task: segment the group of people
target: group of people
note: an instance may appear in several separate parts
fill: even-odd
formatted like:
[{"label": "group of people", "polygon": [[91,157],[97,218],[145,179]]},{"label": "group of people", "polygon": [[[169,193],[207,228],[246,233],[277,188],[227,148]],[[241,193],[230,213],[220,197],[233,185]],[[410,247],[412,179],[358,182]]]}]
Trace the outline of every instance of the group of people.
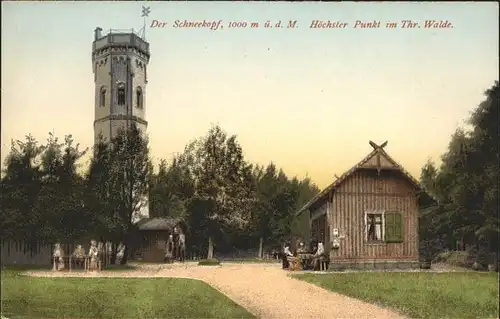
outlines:
[{"label": "group of people", "polygon": [[290,265],[289,259],[294,258],[298,258],[302,265],[302,269],[310,269],[315,270],[319,269],[320,260],[326,256],[324,246],[321,241],[317,242],[313,241],[309,250],[305,245],[304,242],[300,242],[298,246],[294,252],[291,251],[290,244],[285,244],[284,249],[282,255],[282,263],[283,269],[289,269]]},{"label": "group of people", "polygon": [[[81,244],[77,245],[71,257],[72,257],[75,264],[75,266],[86,267],[90,270],[94,270],[101,269],[103,265],[102,264],[104,258],[105,252],[104,244],[100,241],[98,244],[96,240],[91,240],[88,255],[85,254],[85,250]],[[53,270],[57,270],[60,271],[65,269],[65,255],[60,243],[56,243],[54,246],[53,259]],[[88,265],[85,265],[85,260],[88,259]],[[70,262],[70,258],[66,261]]]},{"label": "group of people", "polygon": [[184,233],[180,231],[177,227],[174,227],[172,234],[170,234],[166,243],[166,252],[164,262],[170,263],[176,260],[181,261],[181,262],[185,260],[186,245],[185,241],[185,237]]}]

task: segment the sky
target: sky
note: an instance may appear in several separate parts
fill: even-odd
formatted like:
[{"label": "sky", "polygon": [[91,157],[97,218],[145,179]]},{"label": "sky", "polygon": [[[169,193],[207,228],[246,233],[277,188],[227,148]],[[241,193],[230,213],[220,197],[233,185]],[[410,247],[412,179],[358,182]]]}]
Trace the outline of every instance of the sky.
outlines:
[{"label": "sky", "polygon": [[[2,2],[1,91],[1,162],[9,152],[11,139],[23,139],[29,132],[43,143],[51,131],[61,137],[70,133],[85,148],[93,144],[94,90],[91,56],[94,29],[142,29],[141,5],[150,6],[151,12],[146,21],[146,40],[150,42],[151,56],[148,71],[146,116],[152,156],[157,163],[159,158],[170,159],[190,141],[205,135],[213,124],[218,124],[229,134],[235,134],[250,162],[264,165],[272,161],[290,176],[309,177],[321,188],[333,181],[334,174],[339,175],[354,165],[372,150],[369,139],[379,144],[388,140],[387,152],[417,178],[424,163],[430,158],[437,160],[446,149],[452,134],[484,98],[483,92],[498,79],[498,30],[499,12],[497,3],[361,3],[177,2]],[[206,28],[172,28],[175,20],[204,21],[223,21],[225,27],[214,31]],[[342,21],[350,24],[344,29],[310,29],[312,20]],[[435,29],[424,28],[424,20],[448,20],[454,27]],[[421,28],[384,28],[386,22],[398,22],[400,26],[403,19],[420,23]],[[260,28],[228,28],[228,22],[260,22]],[[367,22],[380,21],[381,28],[352,28],[357,20]],[[150,28],[153,19],[168,23],[166,28]],[[281,20],[285,28],[264,28],[267,19],[274,25]],[[297,20],[297,28],[286,28],[289,20]]]}]

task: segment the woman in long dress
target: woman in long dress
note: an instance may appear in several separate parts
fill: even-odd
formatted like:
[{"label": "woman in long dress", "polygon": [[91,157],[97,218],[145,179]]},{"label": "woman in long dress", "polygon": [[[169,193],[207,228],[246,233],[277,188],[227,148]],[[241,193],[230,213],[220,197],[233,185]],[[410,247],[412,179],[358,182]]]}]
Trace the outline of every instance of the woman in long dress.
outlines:
[{"label": "woman in long dress", "polygon": [[178,244],[179,248],[179,261],[183,262],[185,259],[186,247],[185,238],[185,234],[181,232],[179,235],[179,240]]},{"label": "woman in long dress", "polygon": [[282,265],[283,269],[288,269],[290,265],[289,261],[288,260],[289,257],[293,257],[293,254],[290,249],[290,245],[289,244],[285,244],[283,253],[282,258]]},{"label": "woman in long dress", "polygon": [[97,243],[95,240],[91,240],[88,256],[89,262],[89,266],[88,266],[90,271],[96,271],[98,267],[99,263],[98,257],[99,259],[99,253],[97,245]]},{"label": "woman in long dress", "polygon": [[173,237],[172,235],[169,235],[169,237],[166,243],[166,252],[164,261],[167,263],[171,263],[173,259],[173,252],[174,248]]},{"label": "woman in long dress", "polygon": [[319,263],[322,257],[323,258],[325,256],[325,252],[323,243],[319,241],[317,250],[315,253],[313,257],[313,270],[319,269]]},{"label": "woman in long dress", "polygon": [[65,265],[64,264],[64,253],[60,243],[56,243],[54,249],[53,260],[54,258],[54,265],[53,269],[56,270],[63,270]]}]

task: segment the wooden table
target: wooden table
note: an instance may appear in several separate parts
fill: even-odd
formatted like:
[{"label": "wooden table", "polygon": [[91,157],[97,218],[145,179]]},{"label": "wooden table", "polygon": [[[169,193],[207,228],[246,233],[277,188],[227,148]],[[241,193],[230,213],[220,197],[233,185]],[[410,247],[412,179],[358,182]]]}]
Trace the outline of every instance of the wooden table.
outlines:
[{"label": "wooden table", "polygon": [[[71,255],[69,256],[57,257],[53,257],[53,270],[57,270],[56,263],[56,258],[61,258],[63,259],[65,266],[66,264],[66,260],[68,264],[68,271],[71,272],[72,270],[72,265],[74,260],[79,258]],[[89,257],[85,255],[84,257],[83,255],[84,261],[84,269],[87,271],[89,267]]]},{"label": "wooden table", "polygon": [[310,268],[310,263],[313,259],[314,258],[314,254],[306,252],[307,253],[300,253],[298,254],[298,258],[300,259],[302,266],[303,270],[304,269]]}]

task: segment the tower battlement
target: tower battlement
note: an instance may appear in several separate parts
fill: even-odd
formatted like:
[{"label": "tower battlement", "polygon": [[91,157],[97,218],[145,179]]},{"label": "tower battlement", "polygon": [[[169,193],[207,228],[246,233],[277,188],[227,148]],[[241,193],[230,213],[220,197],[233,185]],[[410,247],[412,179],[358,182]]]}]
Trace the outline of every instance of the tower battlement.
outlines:
[{"label": "tower battlement", "polygon": [[96,56],[99,56],[109,51],[108,48],[125,48],[134,49],[146,56],[148,60],[150,56],[149,43],[142,38],[134,29],[125,30],[111,29],[107,32],[103,33],[101,28],[96,28],[94,32],[94,40],[92,44],[92,56],[94,60]]}]

